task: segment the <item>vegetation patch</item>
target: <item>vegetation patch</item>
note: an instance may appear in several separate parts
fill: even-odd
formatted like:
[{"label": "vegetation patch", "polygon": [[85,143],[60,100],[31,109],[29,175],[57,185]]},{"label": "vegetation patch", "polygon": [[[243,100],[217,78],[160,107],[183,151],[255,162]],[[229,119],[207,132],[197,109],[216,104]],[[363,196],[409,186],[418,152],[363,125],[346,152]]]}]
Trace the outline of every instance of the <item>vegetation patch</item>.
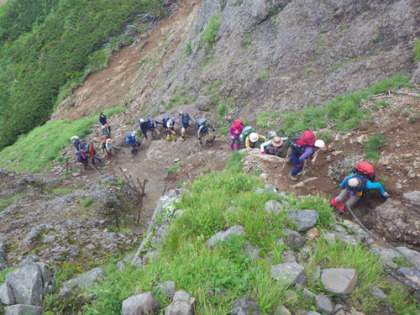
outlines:
[{"label": "vegetation patch", "polygon": [[0,201],[0,211],[1,211],[11,204],[16,200],[24,196],[24,194],[23,193],[19,193],[12,196],[5,198],[1,198]]},{"label": "vegetation patch", "polygon": [[207,42],[207,49],[211,49],[214,45],[216,41],[216,36],[222,21],[222,17],[221,14],[217,14],[219,15],[214,15],[210,18],[205,30],[200,40],[200,48],[203,48]]},{"label": "vegetation patch", "polygon": [[183,164],[183,162],[178,162],[178,163],[171,167],[167,169],[167,173],[168,175],[178,170]]},{"label": "vegetation patch", "polygon": [[383,135],[380,133],[374,133],[368,137],[367,143],[365,145],[366,153],[366,157],[373,160],[378,160],[380,157],[379,150],[385,146],[384,140],[383,139]]},{"label": "vegetation patch", "polygon": [[414,49],[415,56],[415,60],[418,61],[420,60],[420,40],[416,40],[415,42]]}]

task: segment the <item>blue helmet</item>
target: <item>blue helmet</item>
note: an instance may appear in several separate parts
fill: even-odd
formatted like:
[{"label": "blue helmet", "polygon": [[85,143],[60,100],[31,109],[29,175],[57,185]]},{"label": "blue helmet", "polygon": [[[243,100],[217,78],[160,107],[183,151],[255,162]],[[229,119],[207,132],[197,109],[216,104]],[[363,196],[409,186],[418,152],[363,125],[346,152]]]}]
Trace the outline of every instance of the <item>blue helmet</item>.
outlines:
[{"label": "blue helmet", "polygon": [[149,117],[148,120],[150,122],[154,120],[153,117]]},{"label": "blue helmet", "polygon": [[173,117],[170,119],[173,120],[175,122],[177,120],[175,119],[177,118]]}]

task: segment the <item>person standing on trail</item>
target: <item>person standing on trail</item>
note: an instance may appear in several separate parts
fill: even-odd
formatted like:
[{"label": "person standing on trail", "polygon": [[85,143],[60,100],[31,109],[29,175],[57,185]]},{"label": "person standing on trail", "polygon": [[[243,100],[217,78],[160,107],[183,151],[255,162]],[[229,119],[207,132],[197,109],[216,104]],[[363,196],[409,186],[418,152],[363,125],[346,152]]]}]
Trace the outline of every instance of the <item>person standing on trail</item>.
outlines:
[{"label": "person standing on trail", "polygon": [[211,128],[213,133],[215,131],[214,127],[211,124],[207,122],[207,119],[203,118],[201,118],[197,120],[197,135],[199,142],[200,146],[204,147],[203,146],[208,143],[212,143],[215,139],[215,135],[209,136],[209,130],[207,129]]},{"label": "person standing on trail", "polygon": [[294,141],[291,145],[291,152],[290,161],[292,161],[294,166],[293,170],[289,174],[289,180],[297,181],[296,175],[302,171],[306,159],[310,157],[313,165],[316,159],[316,153],[318,149],[325,150],[327,149],[323,140],[316,140],[314,135],[312,131],[308,130],[303,133],[300,139]]},{"label": "person standing on trail", "polygon": [[157,124],[162,124],[159,122],[155,121],[153,117],[149,117],[148,120],[148,130],[149,130],[153,140],[153,137],[157,137],[158,134],[157,129]]},{"label": "person standing on trail", "polygon": [[149,124],[144,118],[140,118],[139,120],[138,118],[138,123],[143,135],[144,135],[144,136],[147,141],[148,137],[147,139],[147,133],[149,129]]},{"label": "person standing on trail", "polygon": [[195,124],[197,123],[195,119],[189,114],[187,112],[181,111],[179,114],[180,118],[181,132],[181,136],[184,141],[186,134],[186,133],[189,127],[189,122],[191,121]]},{"label": "person standing on trail", "polygon": [[106,138],[110,138],[111,136],[111,128],[109,124],[110,123],[105,123],[105,124],[101,126],[101,129],[102,135],[106,137]]},{"label": "person standing on trail", "polygon": [[233,150],[235,144],[236,144],[235,149],[238,150],[240,149],[240,136],[244,128],[243,124],[242,124],[237,121],[235,121],[233,125],[230,128],[230,137],[231,135],[230,149]]},{"label": "person standing on trail", "polygon": [[95,159],[99,161],[101,163],[103,163],[101,159],[97,157],[96,156],[96,150],[95,150],[93,142],[90,142],[88,146],[88,151],[91,157],[92,164],[95,164]]},{"label": "person standing on trail", "polygon": [[105,113],[101,112],[99,117],[99,121],[101,125],[105,125],[107,122],[107,117],[103,114]]},{"label": "person standing on trail", "polygon": [[134,155],[137,153],[137,149],[140,147],[141,143],[142,142],[137,141],[135,137],[136,136],[136,132],[134,130],[132,133],[128,133],[125,140],[127,145],[131,147],[131,154]]},{"label": "person standing on trail", "polygon": [[343,188],[338,196],[331,200],[331,206],[338,209],[336,214],[343,215],[345,211],[349,208],[351,209],[360,199],[363,195],[363,191],[375,189],[379,191],[386,199],[390,196],[384,189],[380,183],[374,181],[374,168],[369,163],[363,162],[359,162],[351,175],[348,176],[341,182],[340,187]]},{"label": "person standing on trail", "polygon": [[78,136],[74,136],[71,138],[72,144],[73,146],[76,151],[79,151],[80,138]]},{"label": "person standing on trail", "polygon": [[175,127],[176,122],[177,124],[175,117],[171,117],[173,118],[168,119],[166,123],[167,136],[167,140],[169,141],[173,140],[176,141],[176,134],[174,129]]},{"label": "person standing on trail", "polygon": [[282,148],[284,141],[285,141],[289,138],[281,138],[277,136],[275,136],[271,138],[271,140],[265,142],[260,146],[261,152],[264,156],[265,154],[272,155],[277,155],[277,154]]},{"label": "person standing on trail", "polygon": [[112,140],[110,139],[106,139],[105,148],[106,154],[106,158],[110,158],[112,153],[113,146],[112,144]]},{"label": "person standing on trail", "polygon": [[78,150],[76,154],[76,157],[79,163],[80,162],[83,166],[83,170],[87,170],[88,166],[88,157],[86,151],[82,150]]},{"label": "person standing on trail", "polygon": [[80,139],[79,146],[80,147],[77,149],[82,150],[85,152],[88,152],[88,146],[85,140],[84,139]]},{"label": "person standing on trail", "polygon": [[255,132],[246,137],[245,142],[245,147],[248,148],[255,148],[258,142],[258,141],[262,141],[266,140],[266,137]]}]

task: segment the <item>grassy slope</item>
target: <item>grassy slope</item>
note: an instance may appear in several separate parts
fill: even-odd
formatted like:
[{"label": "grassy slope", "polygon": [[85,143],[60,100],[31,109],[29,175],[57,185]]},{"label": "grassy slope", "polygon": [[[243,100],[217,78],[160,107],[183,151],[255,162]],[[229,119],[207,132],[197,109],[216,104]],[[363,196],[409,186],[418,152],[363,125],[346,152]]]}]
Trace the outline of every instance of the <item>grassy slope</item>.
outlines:
[{"label": "grassy slope", "polygon": [[[176,209],[183,209],[185,214],[176,218],[158,256],[140,269],[127,268],[124,272],[119,272],[114,262],[104,266],[108,276],[104,282],[89,292],[96,295],[97,299],[82,305],[74,301],[58,302],[56,296],[49,298],[46,314],[61,314],[81,308],[84,314],[120,314],[123,300],[135,294],[153,291],[153,287],[169,280],[177,282],[177,290],[185,290],[197,299],[196,311],[201,314],[227,314],[236,298],[249,295],[257,299],[260,308],[265,315],[281,304],[285,304],[289,309],[308,308],[314,308],[314,302],[304,298],[301,292],[274,281],[270,278],[270,267],[263,257],[269,257],[273,264],[282,263],[281,254],[288,247],[277,244],[277,240],[286,235],[285,230],[294,228],[285,221],[285,213],[268,215],[264,210],[264,203],[271,199],[282,200],[278,194],[254,194],[255,187],[263,187],[263,182],[257,178],[238,172],[241,168],[241,155],[234,151],[225,171],[198,177],[188,188],[192,193],[182,198]],[[378,311],[378,301],[371,297],[371,291],[374,286],[382,288],[389,296],[398,314],[419,314],[415,302],[395,286],[391,287],[383,280],[384,274],[376,258],[363,247],[339,243],[331,245],[322,237],[308,242],[313,251],[306,263],[306,275],[309,282],[306,287],[315,293],[331,294],[325,291],[319,281],[312,278],[317,265],[323,268],[339,267],[356,269],[358,273],[357,287],[350,297],[351,305],[367,314],[372,314]],[[321,215],[317,227],[321,230],[328,228],[332,223],[328,201],[320,198],[311,196],[300,199],[289,195],[287,200],[295,209],[317,209]],[[228,241],[218,244],[212,249],[205,245],[205,241],[217,232],[238,224],[244,226],[246,235],[233,237]],[[261,249],[260,260],[253,261],[243,251],[247,240]],[[155,293],[163,309],[170,302],[160,292]],[[232,205],[236,209],[227,211]]]}]

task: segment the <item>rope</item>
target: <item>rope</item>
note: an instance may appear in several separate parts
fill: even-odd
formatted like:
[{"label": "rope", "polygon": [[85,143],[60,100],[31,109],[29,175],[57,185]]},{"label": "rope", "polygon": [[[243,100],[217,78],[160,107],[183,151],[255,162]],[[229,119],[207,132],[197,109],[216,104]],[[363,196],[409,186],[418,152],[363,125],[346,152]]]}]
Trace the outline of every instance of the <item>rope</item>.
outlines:
[{"label": "rope", "polygon": [[[367,233],[376,240],[395,251],[402,255],[404,259],[410,263],[414,266],[416,266],[416,264],[411,258],[406,255],[400,250],[391,245],[380,238],[367,229],[356,216],[349,206],[347,206],[347,208],[350,213],[359,226]],[[420,287],[417,286],[412,282],[404,278],[395,273],[389,268],[384,266],[383,268],[384,272],[391,276],[405,285],[409,287],[418,292],[420,292]],[[380,255],[378,253],[378,261]]]}]

